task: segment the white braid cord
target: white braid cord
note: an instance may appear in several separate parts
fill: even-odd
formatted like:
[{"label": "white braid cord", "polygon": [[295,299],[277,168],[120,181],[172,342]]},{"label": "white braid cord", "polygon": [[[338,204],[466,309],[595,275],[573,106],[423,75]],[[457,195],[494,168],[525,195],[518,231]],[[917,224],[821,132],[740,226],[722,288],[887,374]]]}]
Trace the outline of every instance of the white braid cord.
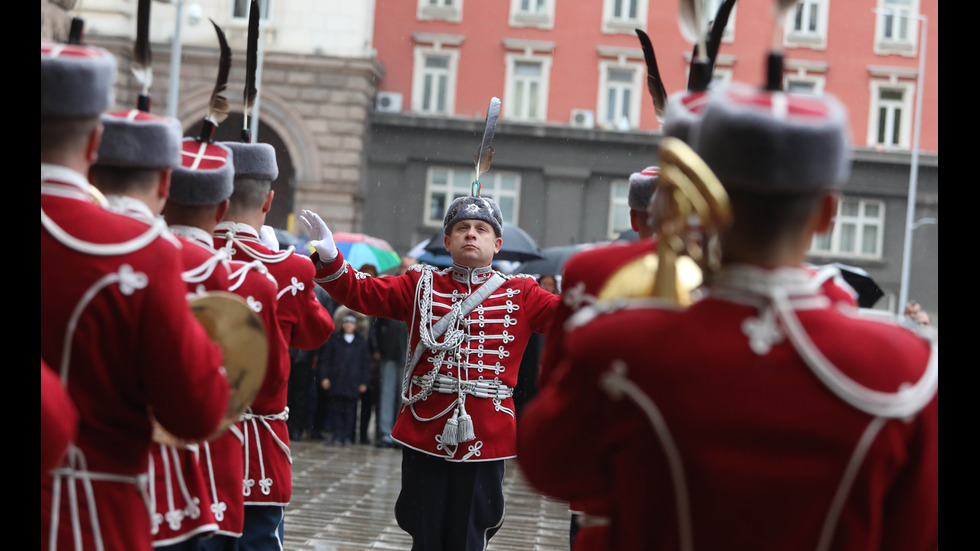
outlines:
[{"label": "white braid cord", "polygon": [[646,416],[659,439],[667,461],[674,490],[675,504],[678,517],[678,526],[681,551],[693,551],[693,535],[689,496],[683,464],[679,450],[659,409],[651,399],[633,382],[627,377],[627,366],[625,362],[618,360],[612,363],[609,370],[601,375],[600,384],[604,392],[614,399],[619,399],[624,395],[633,401]]},{"label": "white braid cord", "polygon": [[259,435],[259,424],[261,423],[272,437],[279,448],[286,455],[288,462],[292,464],[291,452],[289,448],[272,429],[268,422],[277,420],[284,421],[288,420],[288,406],[281,413],[261,415],[253,413],[249,410],[241,415],[239,419],[243,424],[245,455],[245,477],[243,491],[243,495],[247,497],[251,495],[251,490],[256,480],[248,478],[249,456],[249,447],[248,442],[249,436],[248,425],[251,424],[255,440],[260,471],[260,477],[259,484],[261,492],[265,495],[270,495],[273,481],[265,476],[263,452]]},{"label": "white braid cord", "polygon": [[240,249],[253,258],[264,263],[278,263],[283,261],[291,256],[295,250],[295,246],[289,246],[286,250],[271,254],[261,253],[248,244],[245,240],[239,238],[235,230],[231,228],[227,228],[225,233],[226,243],[224,247],[230,250],[236,247]]},{"label": "white braid cord", "polygon": [[226,503],[219,500],[214,475],[214,470],[210,452],[209,442],[204,442],[205,458],[207,465],[209,484],[212,500],[210,508],[216,521],[220,523],[224,520],[224,514],[227,507]]},{"label": "white braid cord", "polygon": [[864,386],[845,375],[823,355],[809,337],[798,318],[785,290],[779,287],[771,288],[770,297],[779,317],[783,322],[790,340],[812,372],[830,389],[843,400],[859,410],[874,416],[893,418],[902,418],[916,414],[931,401],[938,388],[938,344],[932,341],[929,362],[921,378],[913,385],[905,385],[894,393],[877,391]]},{"label": "white braid cord", "polygon": [[84,453],[74,445],[70,445],[67,453],[66,466],[50,471],[53,478],[51,514],[51,523],[49,529],[49,549],[57,549],[57,534],[60,523],[59,516],[61,504],[61,487],[63,478],[67,487],[73,539],[73,546],[76,551],[83,551],[80,513],[78,504],[77,483],[81,482],[89,512],[89,519],[94,544],[97,551],[104,551],[104,544],[101,533],[96,502],[91,481],[126,483],[134,485],[144,501],[144,506],[150,511],[149,499],[146,490],[148,481],[146,475],[121,475],[88,471]]},{"label": "white braid cord", "polygon": [[148,227],[146,231],[130,240],[118,243],[105,244],[93,243],[76,238],[63,229],[41,209],[41,224],[55,239],[68,248],[87,254],[95,256],[115,256],[129,254],[144,248],[158,238],[167,227],[165,221],[161,219],[156,219]]},{"label": "white braid cord", "polygon": [[887,421],[884,417],[875,417],[869,423],[858,442],[847,465],[826,517],[817,547],[817,551],[827,551],[831,545],[841,511],[866,454],[876,437]]},{"label": "white braid cord", "polygon": [[190,284],[203,282],[210,278],[218,265],[223,263],[227,264],[231,259],[230,251],[226,249],[222,249],[214,252],[206,261],[195,267],[185,271],[182,274],[183,281]]}]

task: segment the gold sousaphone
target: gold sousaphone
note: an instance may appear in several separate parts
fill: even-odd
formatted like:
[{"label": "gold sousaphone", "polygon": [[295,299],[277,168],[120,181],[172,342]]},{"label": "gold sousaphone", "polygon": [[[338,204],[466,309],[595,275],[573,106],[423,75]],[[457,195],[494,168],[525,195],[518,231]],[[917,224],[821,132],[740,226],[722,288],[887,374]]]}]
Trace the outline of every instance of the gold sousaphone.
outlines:
[{"label": "gold sousaphone", "polygon": [[716,270],[720,262],[716,244],[717,232],[731,222],[731,212],[727,194],[715,175],[699,156],[681,140],[668,137],[662,140],[660,148],[661,163],[657,189],[651,208],[659,225],[659,238],[657,250],[626,264],[609,278],[598,294],[599,301],[633,297],[657,297],[686,306],[692,302],[691,292],[703,283],[706,274]]},{"label": "gold sousaphone", "polygon": [[[213,341],[221,348],[224,359],[224,368],[231,390],[226,413],[219,427],[208,440],[218,436],[238,420],[256,398],[265,378],[268,356],[268,344],[262,320],[239,295],[221,291],[212,291],[189,301],[190,308],[197,319],[202,324]],[[154,421],[154,441],[168,445],[179,446],[188,444],[173,436]]]}]

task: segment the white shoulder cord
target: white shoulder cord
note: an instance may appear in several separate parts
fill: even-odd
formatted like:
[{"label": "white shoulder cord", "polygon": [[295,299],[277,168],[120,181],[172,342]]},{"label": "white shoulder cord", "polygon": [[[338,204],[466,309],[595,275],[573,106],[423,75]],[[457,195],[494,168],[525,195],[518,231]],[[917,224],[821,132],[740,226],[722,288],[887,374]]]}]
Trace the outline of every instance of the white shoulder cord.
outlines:
[{"label": "white shoulder cord", "polygon": [[283,261],[291,256],[295,250],[295,246],[289,246],[286,250],[275,253],[268,254],[259,252],[238,237],[234,229],[227,229],[225,235],[227,242],[224,248],[238,247],[251,257],[264,263],[278,263]]},{"label": "white shoulder cord", "polygon": [[932,341],[929,361],[923,376],[913,385],[904,387],[893,393],[877,391],[863,386],[844,374],[823,355],[809,337],[796,315],[785,290],[775,286],[769,293],[775,309],[784,323],[790,340],[811,371],[830,389],[842,399],[854,407],[870,415],[892,418],[900,418],[914,415],[929,403],[938,389],[938,347],[936,341]]},{"label": "white shoulder cord", "polygon": [[195,267],[185,271],[182,274],[182,279],[187,283],[199,283],[204,281],[211,277],[218,264],[225,262],[231,259],[230,251],[226,249],[221,249],[213,253],[206,261]]},{"label": "white shoulder cord", "polygon": [[166,228],[166,223],[161,219],[157,219],[150,225],[146,231],[130,240],[120,243],[102,244],[92,243],[76,238],[63,229],[41,209],[41,224],[54,238],[67,247],[83,253],[95,256],[112,256],[128,254],[144,248],[161,235]]}]

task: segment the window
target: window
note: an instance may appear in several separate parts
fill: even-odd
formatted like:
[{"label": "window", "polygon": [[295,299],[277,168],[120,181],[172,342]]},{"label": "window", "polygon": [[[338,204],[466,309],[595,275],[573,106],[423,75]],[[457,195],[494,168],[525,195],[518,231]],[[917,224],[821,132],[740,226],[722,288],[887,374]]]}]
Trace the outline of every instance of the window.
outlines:
[{"label": "window", "polygon": [[463,42],[463,36],[425,33],[413,33],[413,41],[417,44],[414,51],[411,107],[414,112],[443,115],[452,115],[455,111],[456,78],[459,56],[458,46]]},{"label": "window", "polygon": [[514,120],[533,121],[545,121],[547,114],[547,105],[551,60],[551,56],[527,56],[515,54],[506,54],[507,69],[504,108],[506,117]]},{"label": "window", "polygon": [[420,73],[418,87],[413,89],[413,111],[436,114],[452,114],[453,97],[455,92],[455,63],[451,55],[423,54],[418,62],[421,66],[416,70]]},{"label": "window", "polygon": [[795,60],[791,59],[784,62],[783,89],[788,92],[819,95],[823,93],[825,85],[825,74],[829,66],[827,62],[804,60]]},{"label": "window", "polygon": [[600,80],[597,112],[599,116],[599,123],[601,127],[609,129],[627,130],[638,128],[639,124],[640,101],[642,96],[641,79],[645,74],[645,69],[637,64],[624,65],[609,61],[600,61]]},{"label": "window", "polygon": [[814,49],[822,50],[826,48],[827,23],[828,16],[829,0],[799,0],[794,9],[789,10],[785,27],[784,42],[787,47],[807,47]]},{"label": "window", "polygon": [[918,12],[918,0],[878,0],[878,13],[876,19],[875,45],[874,50],[876,54],[888,54],[895,53],[907,56],[914,56],[918,29],[916,24]]},{"label": "window", "polygon": [[648,0],[604,0],[602,28],[602,32],[608,34],[634,34],[636,28],[646,30]]},{"label": "window", "polygon": [[615,180],[610,187],[610,203],[608,233],[609,239],[616,239],[621,233],[632,229],[630,218],[630,209],[628,204],[629,182],[626,180]]},{"label": "window", "polygon": [[[232,19],[248,20],[249,16],[251,0],[233,0],[232,7]],[[270,8],[271,0],[258,0],[260,17],[260,20],[264,22],[269,20]]]},{"label": "window", "polygon": [[463,0],[418,0],[417,17],[418,20],[441,20],[458,23],[462,20],[462,8]]},{"label": "window", "polygon": [[[455,198],[470,195],[475,170],[471,168],[467,169],[457,169],[434,167],[428,169],[427,175],[424,223],[431,226],[442,226],[447,207]],[[516,173],[492,171],[481,176],[481,196],[492,198],[499,204],[504,222],[517,225],[520,193],[520,175]]]},{"label": "window", "polygon": [[509,23],[511,27],[535,27],[543,29],[553,29],[554,23],[555,0],[511,0],[511,6]]},{"label": "window", "polygon": [[810,254],[872,258],[881,258],[885,209],[883,201],[865,199],[843,198],[838,205],[838,212],[831,229],[827,233],[815,236],[811,248]]},{"label": "window", "polygon": [[871,81],[871,96],[872,102],[869,119],[868,146],[882,146],[890,148],[910,148],[910,139],[913,89],[912,85],[896,81],[883,82]]}]

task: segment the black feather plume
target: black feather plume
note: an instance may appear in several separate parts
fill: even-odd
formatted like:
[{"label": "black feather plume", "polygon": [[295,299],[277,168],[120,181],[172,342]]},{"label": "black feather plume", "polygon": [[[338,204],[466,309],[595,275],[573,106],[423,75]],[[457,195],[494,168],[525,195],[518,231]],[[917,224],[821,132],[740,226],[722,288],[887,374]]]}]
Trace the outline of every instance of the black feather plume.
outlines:
[{"label": "black feather plume", "polygon": [[244,110],[244,123],[243,140],[251,137],[246,135],[249,125],[249,121],[258,91],[256,85],[257,61],[260,15],[258,0],[252,0],[250,6],[246,56],[246,78],[243,98]]},{"label": "black feather plume", "polygon": [[229,104],[227,100],[222,94],[226,87],[231,65],[231,51],[224,34],[219,26],[211,20],[218,38],[220,51],[219,68],[215,86],[208,104],[208,110],[202,124],[199,140],[208,142],[212,141],[214,129],[229,115]]},{"label": "black feather plume", "polygon": [[141,107],[145,103],[145,110],[149,111],[149,90],[152,83],[152,56],[149,35],[149,31],[151,0],[139,0],[137,7],[137,18],[136,39],[134,44],[132,73],[143,88],[139,100]]},{"label": "black feather plume", "polygon": [[223,121],[228,116],[229,110],[229,104],[226,98],[222,94],[226,88],[231,65],[231,50],[228,44],[224,33],[220,27],[211,20],[216,32],[219,43],[220,53],[219,68],[215,86],[209,101],[207,118],[216,125]]},{"label": "black feather plume", "polygon": [[646,33],[639,29],[634,29],[641,44],[647,68],[647,85],[650,92],[658,119],[662,120],[663,114],[667,99],[667,93],[661,78],[652,43]]},{"label": "black feather plume", "polygon": [[735,5],[736,0],[725,0],[720,6],[709,31],[706,43],[707,54],[712,72],[716,61],[725,29]]},{"label": "black feather plume", "polygon": [[692,56],[692,63],[689,71],[688,90],[693,91],[701,91],[706,90],[711,80],[724,32],[735,4],[737,0],[725,0],[719,7],[718,11],[708,31],[705,48],[707,52],[705,56],[699,60],[699,46],[695,44]]}]

